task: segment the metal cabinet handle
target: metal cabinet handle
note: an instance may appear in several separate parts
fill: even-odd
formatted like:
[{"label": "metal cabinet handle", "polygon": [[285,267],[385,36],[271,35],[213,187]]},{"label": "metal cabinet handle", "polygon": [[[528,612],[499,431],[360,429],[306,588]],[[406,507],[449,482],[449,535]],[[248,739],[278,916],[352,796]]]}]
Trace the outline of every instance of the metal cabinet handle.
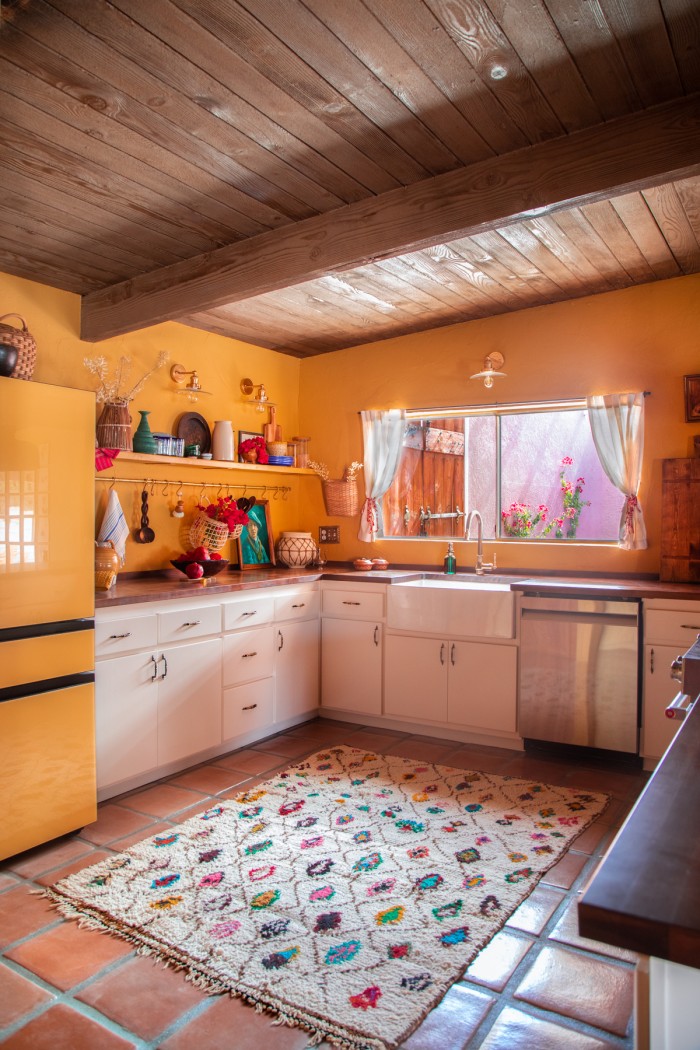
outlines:
[{"label": "metal cabinet handle", "polygon": [[196,626],[201,624],[200,620],[197,621],[185,622],[181,625],[184,627],[191,627]]},{"label": "metal cabinet handle", "polygon": [[158,661],[155,656],[151,654],[150,658],[152,662],[153,666],[153,674],[150,681],[155,681],[158,677]]},{"label": "metal cabinet handle", "polygon": [[242,707],[243,712],[244,711],[256,709],[258,705],[259,704],[256,703]]},{"label": "metal cabinet handle", "polygon": [[304,608],[306,603],[298,603],[296,604],[292,604],[292,608],[295,609],[300,608]]},{"label": "metal cabinet handle", "polygon": [[696,631],[700,631],[700,626],[698,625],[686,624],[682,624],[680,625],[682,629],[688,629]]},{"label": "metal cabinet handle", "polygon": [[452,665],[454,666],[455,664],[455,656],[456,648],[455,643],[452,643],[451,647],[450,656],[450,660]]},{"label": "metal cabinet handle", "polygon": [[360,606],[361,603],[358,601],[343,600],[342,604],[348,605],[351,606]]},{"label": "metal cabinet handle", "polygon": [[131,631],[120,634],[113,634],[109,636],[110,640],[115,639],[114,640],[127,638],[131,636]]},{"label": "metal cabinet handle", "polygon": [[168,672],[168,668],[167,661],[165,655],[160,655],[163,662],[164,668],[162,675],[160,677],[161,680],[166,678]]},{"label": "metal cabinet handle", "polygon": [[279,640],[278,651],[281,651],[284,645],[284,640],[282,632],[278,630],[278,636]]},{"label": "metal cabinet handle", "polygon": [[243,653],[242,656],[243,659],[254,657],[258,655],[257,651],[252,651],[254,652]]},{"label": "metal cabinet handle", "polygon": [[374,642],[375,646],[379,646],[379,627],[375,625],[374,632]]},{"label": "metal cabinet handle", "polygon": [[440,661],[443,666],[445,662],[444,658],[445,648],[445,643],[442,643],[440,649]]}]

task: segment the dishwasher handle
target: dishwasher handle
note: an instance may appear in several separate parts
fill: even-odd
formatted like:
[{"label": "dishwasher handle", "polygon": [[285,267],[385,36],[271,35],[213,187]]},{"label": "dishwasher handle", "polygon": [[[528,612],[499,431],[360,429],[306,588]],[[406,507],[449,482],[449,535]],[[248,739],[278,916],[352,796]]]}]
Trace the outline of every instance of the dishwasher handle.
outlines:
[{"label": "dishwasher handle", "polygon": [[608,625],[617,626],[637,626],[639,617],[634,613],[606,612],[521,608],[521,619],[531,621],[544,621],[548,622],[557,621],[596,624],[602,626]]}]

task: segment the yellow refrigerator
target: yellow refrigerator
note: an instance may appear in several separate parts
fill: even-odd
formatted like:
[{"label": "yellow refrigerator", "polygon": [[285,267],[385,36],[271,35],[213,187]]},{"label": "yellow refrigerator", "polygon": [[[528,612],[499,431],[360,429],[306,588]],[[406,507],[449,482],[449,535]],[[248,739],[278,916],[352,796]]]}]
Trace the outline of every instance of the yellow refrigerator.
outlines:
[{"label": "yellow refrigerator", "polygon": [[95,397],[89,392],[0,377],[0,858],[11,856],[84,826],[96,819],[94,707],[94,451]]}]

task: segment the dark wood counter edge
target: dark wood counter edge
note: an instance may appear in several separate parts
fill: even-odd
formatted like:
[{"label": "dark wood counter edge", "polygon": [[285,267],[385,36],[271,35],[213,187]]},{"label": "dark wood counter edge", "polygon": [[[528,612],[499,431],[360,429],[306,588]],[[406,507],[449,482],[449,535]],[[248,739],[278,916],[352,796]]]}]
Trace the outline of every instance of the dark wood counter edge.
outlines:
[{"label": "dark wood counter edge", "polygon": [[633,808],[587,887],[578,905],[579,929],[581,936],[626,949],[700,969],[700,710],[700,701],[688,716]]},{"label": "dark wood counter edge", "polygon": [[[189,581],[175,569],[120,575],[116,584],[108,591],[95,591],[95,609],[110,608],[116,606],[193,597],[197,595],[212,596],[258,588],[276,587],[324,579],[353,583],[363,582],[392,584],[434,574],[436,568],[391,568],[387,570],[357,571],[347,567],[335,566],[322,569],[276,569],[229,570],[206,581]],[[509,573],[498,570],[499,579],[512,575],[511,590],[523,593],[539,593],[554,596],[566,593],[589,597],[662,598],[680,600],[700,600],[700,583],[669,583],[649,578],[577,577],[527,576],[523,573]],[[476,574],[464,572],[457,575],[474,579]]]}]

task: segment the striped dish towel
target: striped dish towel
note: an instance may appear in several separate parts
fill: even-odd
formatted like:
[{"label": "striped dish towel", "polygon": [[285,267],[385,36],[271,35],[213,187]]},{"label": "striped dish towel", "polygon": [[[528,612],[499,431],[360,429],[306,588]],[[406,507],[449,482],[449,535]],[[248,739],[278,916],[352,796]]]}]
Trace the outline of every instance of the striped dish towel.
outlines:
[{"label": "striped dish towel", "polygon": [[121,566],[125,564],[125,550],[126,540],[129,534],[129,529],[124,516],[117,493],[113,488],[109,494],[107,507],[98,536],[98,542],[112,541],[120,558]]}]

